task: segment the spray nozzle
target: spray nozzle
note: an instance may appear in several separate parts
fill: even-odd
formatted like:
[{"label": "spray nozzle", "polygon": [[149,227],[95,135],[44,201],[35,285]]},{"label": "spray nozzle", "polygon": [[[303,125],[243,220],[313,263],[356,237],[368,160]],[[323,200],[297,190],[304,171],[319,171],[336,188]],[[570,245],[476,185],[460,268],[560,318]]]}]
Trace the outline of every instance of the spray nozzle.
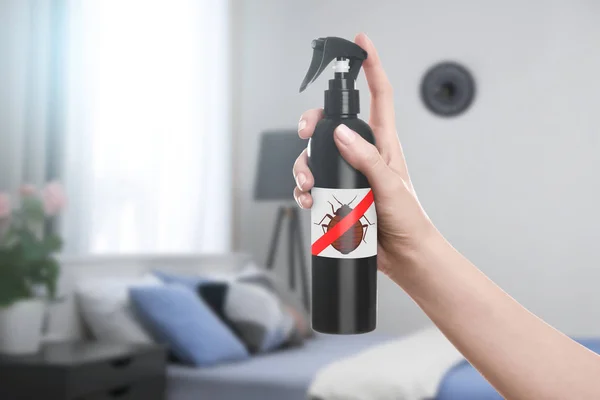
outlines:
[{"label": "spray nozzle", "polygon": [[339,37],[327,37],[317,39],[312,41],[313,57],[307,73],[300,88],[300,93],[320,75],[333,60],[337,60],[334,68],[336,73],[343,73],[347,79],[356,80],[363,62],[367,57],[367,52],[355,43]]}]

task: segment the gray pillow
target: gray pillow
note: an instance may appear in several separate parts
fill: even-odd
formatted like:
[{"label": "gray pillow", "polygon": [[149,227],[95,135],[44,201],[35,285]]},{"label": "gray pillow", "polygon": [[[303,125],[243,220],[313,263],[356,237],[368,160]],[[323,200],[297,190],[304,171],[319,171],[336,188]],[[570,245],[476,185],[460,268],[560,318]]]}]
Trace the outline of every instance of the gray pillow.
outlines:
[{"label": "gray pillow", "polygon": [[236,281],[257,284],[273,292],[281,301],[287,310],[295,320],[292,344],[297,344],[305,339],[313,336],[315,332],[311,329],[310,318],[308,312],[297,295],[287,288],[281,279],[271,272],[260,268],[253,263],[249,263],[240,271],[236,278]]},{"label": "gray pillow", "polygon": [[293,340],[295,325],[295,320],[275,294],[269,289],[251,282],[231,281],[229,282],[209,282],[200,284],[198,288],[199,294],[203,299],[241,339],[251,353],[258,353],[267,352],[279,348]]}]

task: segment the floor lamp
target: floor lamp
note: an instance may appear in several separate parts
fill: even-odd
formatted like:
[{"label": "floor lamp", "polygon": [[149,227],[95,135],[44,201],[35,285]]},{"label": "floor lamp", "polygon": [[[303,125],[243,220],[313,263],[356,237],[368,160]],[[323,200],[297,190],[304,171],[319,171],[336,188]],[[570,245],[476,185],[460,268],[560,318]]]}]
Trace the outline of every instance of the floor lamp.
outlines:
[{"label": "floor lamp", "polygon": [[288,244],[287,253],[289,286],[291,290],[296,290],[297,274],[299,276],[302,299],[304,306],[310,311],[309,286],[299,211],[293,199],[293,191],[295,184],[292,174],[292,167],[297,157],[306,147],[306,142],[299,138],[296,131],[276,131],[264,132],[261,136],[257,173],[255,181],[254,200],[278,203],[277,216],[270,243],[266,265],[267,269],[273,269],[275,258],[282,234],[283,225],[287,220],[287,240]]}]

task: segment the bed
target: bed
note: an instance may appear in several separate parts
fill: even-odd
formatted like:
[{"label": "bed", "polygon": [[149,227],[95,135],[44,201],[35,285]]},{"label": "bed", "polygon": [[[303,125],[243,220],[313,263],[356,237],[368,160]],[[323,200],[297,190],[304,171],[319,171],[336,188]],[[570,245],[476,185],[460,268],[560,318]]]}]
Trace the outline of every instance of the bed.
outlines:
[{"label": "bed", "polygon": [[235,400],[239,399],[250,400],[306,400],[308,387],[319,369],[324,366],[343,357],[357,353],[375,344],[382,343],[391,338],[390,336],[374,333],[355,336],[343,336],[319,335],[307,341],[302,347],[283,350],[255,357],[247,361],[221,365],[206,369],[199,369],[173,365],[168,370],[168,400],[196,400],[201,393],[203,398],[226,400]]},{"label": "bed", "polygon": [[[306,342],[302,347],[287,349],[254,357],[247,361],[224,364],[209,368],[202,369],[173,364],[168,369],[168,400],[196,399],[200,396],[211,399],[266,399],[305,400],[307,388],[318,370],[333,361],[359,352],[371,346],[389,340],[391,336],[373,333],[363,335],[351,336],[317,335]],[[238,270],[250,260],[250,256],[243,254],[216,255],[106,256],[65,258],[61,260],[62,272],[59,283],[59,295],[65,300],[51,307],[48,340],[84,339],[87,334],[72,293],[76,284],[80,279],[94,277],[135,277],[157,269],[183,273],[190,272],[220,272],[227,273]]]},{"label": "bed", "polygon": [[[386,346],[399,338],[374,332],[368,334],[352,336],[317,335],[300,347],[282,350],[254,357],[245,361],[223,364],[208,368],[194,368],[173,364],[168,368],[168,400],[194,400],[200,398],[223,400],[243,399],[248,400],[272,400],[276,399],[295,400],[306,400],[309,387],[315,382],[315,378],[324,368],[341,359],[361,354],[380,345]],[[71,292],[75,281],[83,276],[137,276],[158,268],[182,272],[189,271],[234,271],[248,261],[249,256],[235,254],[214,256],[106,257],[62,260],[63,272],[60,282],[60,296],[66,300],[53,306],[51,311],[48,340],[79,339],[86,336]],[[445,369],[434,398],[420,400],[498,400],[502,398],[466,361],[459,361]],[[579,339],[579,343],[600,354],[600,339]],[[404,366],[415,365],[414,360],[422,357],[414,355],[431,353],[420,348]],[[328,398],[314,398],[310,400],[328,400]]]}]

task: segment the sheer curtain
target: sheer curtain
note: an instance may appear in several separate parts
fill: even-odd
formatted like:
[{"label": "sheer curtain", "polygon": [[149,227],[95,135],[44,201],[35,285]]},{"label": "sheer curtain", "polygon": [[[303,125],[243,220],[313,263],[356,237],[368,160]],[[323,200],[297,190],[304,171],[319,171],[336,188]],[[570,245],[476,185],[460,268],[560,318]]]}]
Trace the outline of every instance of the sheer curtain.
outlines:
[{"label": "sheer curtain", "polygon": [[65,34],[65,10],[53,2],[26,0],[0,0],[0,190],[14,194],[22,183],[29,183],[40,186],[49,180],[59,177],[60,173],[58,162],[61,153],[64,109],[64,93],[61,87],[65,75],[63,70]]},{"label": "sheer curtain", "polygon": [[70,207],[62,226],[69,253],[93,253],[224,252],[230,247],[231,205],[229,98],[229,21],[228,2],[219,0],[174,0],[152,1],[132,0],[76,1],[68,1],[69,15],[68,112],[66,141],[65,182],[70,198]]}]

